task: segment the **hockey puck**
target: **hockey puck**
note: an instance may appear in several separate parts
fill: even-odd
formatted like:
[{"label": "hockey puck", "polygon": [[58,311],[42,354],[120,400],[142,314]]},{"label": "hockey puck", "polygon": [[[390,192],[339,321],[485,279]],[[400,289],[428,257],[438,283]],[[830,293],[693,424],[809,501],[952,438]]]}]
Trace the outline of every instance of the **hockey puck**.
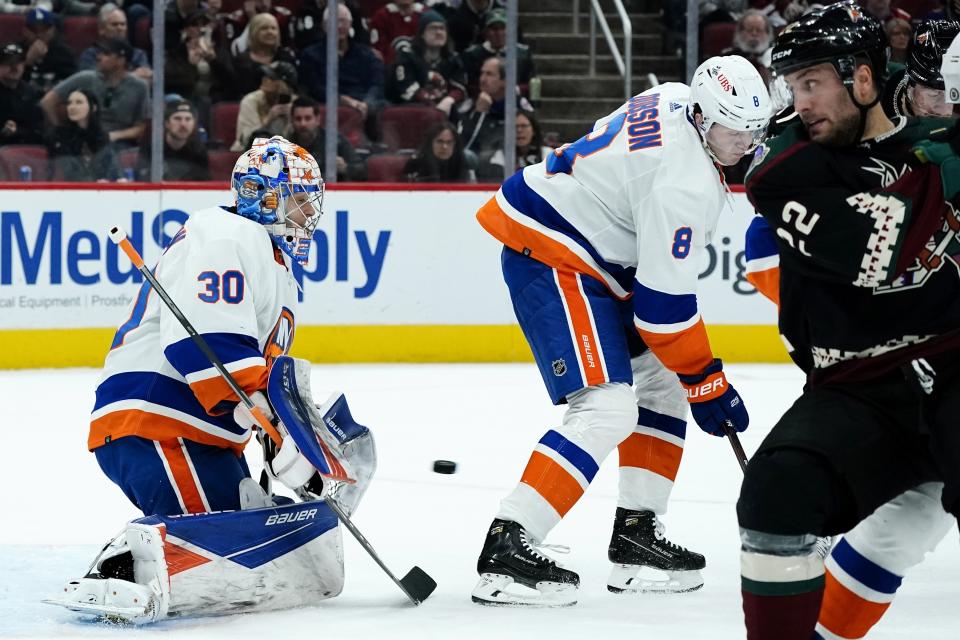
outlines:
[{"label": "hockey puck", "polygon": [[454,474],[457,469],[457,465],[455,462],[447,460],[435,460],[433,463],[433,472],[441,474]]}]

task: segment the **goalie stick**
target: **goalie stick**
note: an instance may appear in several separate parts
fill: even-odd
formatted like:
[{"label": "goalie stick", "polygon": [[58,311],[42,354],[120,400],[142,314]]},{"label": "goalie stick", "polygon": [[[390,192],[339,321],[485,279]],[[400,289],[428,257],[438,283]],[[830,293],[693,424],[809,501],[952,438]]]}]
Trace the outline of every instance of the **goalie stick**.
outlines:
[{"label": "goalie stick", "polygon": [[[113,227],[109,234],[110,240],[119,246],[177,319],[196,345],[224,379],[233,392],[256,420],[262,430],[279,449],[283,436],[236,381],[201,335],[195,329],[144,262],[139,253],[129,240],[125,231],[119,227]],[[324,496],[323,500],[331,509],[369,555],[402,591],[414,605],[418,605],[434,591],[436,583],[429,575],[416,565],[403,578],[399,579],[385,564],[370,544],[335,500],[329,496]],[[332,468],[327,474],[318,468],[317,472],[333,481],[352,483],[353,479],[346,475],[342,467],[339,474]],[[319,445],[324,448],[325,444],[318,439]]]}]

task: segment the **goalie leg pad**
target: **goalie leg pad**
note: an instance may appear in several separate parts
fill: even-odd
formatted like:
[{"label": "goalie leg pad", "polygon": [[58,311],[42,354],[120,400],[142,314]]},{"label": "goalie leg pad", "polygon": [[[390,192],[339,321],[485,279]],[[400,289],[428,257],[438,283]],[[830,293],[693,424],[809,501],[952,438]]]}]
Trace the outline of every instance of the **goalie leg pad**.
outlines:
[{"label": "goalie leg pad", "polygon": [[[279,507],[187,516],[152,516],[129,523],[118,546],[115,540],[95,562],[95,568],[83,579],[71,582],[62,596],[47,601],[87,614],[134,623],[152,622],[166,616],[200,616],[282,609],[311,605],[341,593],[344,579],[342,541],[336,516],[324,502],[311,502]],[[122,557],[129,551],[133,580],[107,577],[98,570],[107,558]]]}]

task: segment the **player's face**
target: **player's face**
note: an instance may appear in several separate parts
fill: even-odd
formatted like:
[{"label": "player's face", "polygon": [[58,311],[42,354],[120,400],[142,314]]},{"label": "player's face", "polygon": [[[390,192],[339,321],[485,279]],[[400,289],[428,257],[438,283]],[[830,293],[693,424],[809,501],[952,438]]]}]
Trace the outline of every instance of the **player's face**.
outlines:
[{"label": "player's face", "polygon": [[705,140],[721,165],[730,166],[739,162],[745,154],[755,146],[758,138],[757,132],[743,131],[737,131],[715,122],[709,129]]},{"label": "player's face", "polygon": [[285,218],[288,224],[304,229],[310,228],[316,224],[314,218],[319,217],[319,212],[320,202],[322,198],[322,192],[298,192],[284,198],[284,208]]},{"label": "player's face", "polygon": [[939,90],[919,85],[908,87],[908,97],[910,98],[913,112],[917,116],[928,116],[951,117],[953,113],[953,105],[946,102],[946,95],[944,90]]},{"label": "player's face", "polygon": [[852,143],[858,128],[859,113],[832,65],[827,62],[791,73],[786,76],[786,82],[793,95],[793,106],[804,124],[811,140],[818,143],[831,146],[844,146]]}]

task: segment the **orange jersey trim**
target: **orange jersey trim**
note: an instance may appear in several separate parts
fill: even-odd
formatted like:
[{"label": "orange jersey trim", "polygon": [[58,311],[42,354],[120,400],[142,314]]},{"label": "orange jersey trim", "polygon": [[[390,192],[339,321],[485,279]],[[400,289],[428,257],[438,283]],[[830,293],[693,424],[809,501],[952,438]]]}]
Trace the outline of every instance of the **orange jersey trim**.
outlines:
[{"label": "orange jersey trim", "polygon": [[[239,402],[239,397],[235,394],[222,376],[218,373],[212,377],[189,383],[190,387],[205,410],[212,415],[221,414],[225,411],[218,411],[217,406],[222,403],[234,403]],[[232,376],[240,387],[249,394],[267,387],[268,371],[266,366],[260,365],[232,372]]]},{"label": "orange jersey trim", "polygon": [[[583,273],[591,276],[603,283],[610,289],[609,282],[610,276],[595,269],[564,244],[514,220],[504,212],[494,196],[479,209],[476,217],[481,226],[491,235],[511,249],[524,254],[542,263],[563,271]],[[627,299],[632,294],[619,295],[611,289],[611,293],[619,299]]]},{"label": "orange jersey trim", "polygon": [[779,268],[775,268],[754,272],[746,272],[746,279],[765,297],[774,303],[779,307],[780,302],[779,295]]},{"label": "orange jersey trim", "polygon": [[845,638],[863,638],[881,618],[889,607],[891,603],[879,603],[868,601],[850,590],[836,579],[828,569],[825,574],[825,589],[818,622],[832,633]]},{"label": "orange jersey trim", "polygon": [[248,439],[241,443],[237,443],[218,437],[177,419],[136,409],[126,409],[110,413],[92,421],[88,441],[88,450],[92,451],[108,442],[127,436],[135,436],[156,441],[164,441],[181,437],[197,443],[231,449],[238,455],[241,455]]},{"label": "orange jersey trim", "polygon": [[603,371],[601,345],[592,324],[588,307],[588,301],[582,293],[575,273],[556,271],[557,280],[566,304],[573,330],[575,346],[584,374],[586,386],[594,386],[607,382],[607,378]]},{"label": "orange jersey trim", "polygon": [[191,470],[180,439],[157,441],[158,453],[164,457],[170,476],[171,481],[175,486],[184,506],[186,513],[203,513],[210,511],[205,504],[203,497]]},{"label": "orange jersey trim", "polygon": [[521,482],[530,486],[540,494],[553,508],[563,518],[583,494],[584,490],[580,483],[561,466],[549,457],[537,451],[534,451],[522,475]]},{"label": "orange jersey trim", "polygon": [[683,452],[682,448],[674,444],[646,434],[633,433],[618,446],[619,460],[619,467],[634,467],[648,470],[664,477],[673,482],[678,472]]},{"label": "orange jersey trim", "polygon": [[658,333],[647,331],[638,327],[637,330],[641,337],[665,367],[676,373],[683,374],[694,374],[702,372],[713,360],[713,356],[705,326],[701,317],[693,326],[676,333]]}]

